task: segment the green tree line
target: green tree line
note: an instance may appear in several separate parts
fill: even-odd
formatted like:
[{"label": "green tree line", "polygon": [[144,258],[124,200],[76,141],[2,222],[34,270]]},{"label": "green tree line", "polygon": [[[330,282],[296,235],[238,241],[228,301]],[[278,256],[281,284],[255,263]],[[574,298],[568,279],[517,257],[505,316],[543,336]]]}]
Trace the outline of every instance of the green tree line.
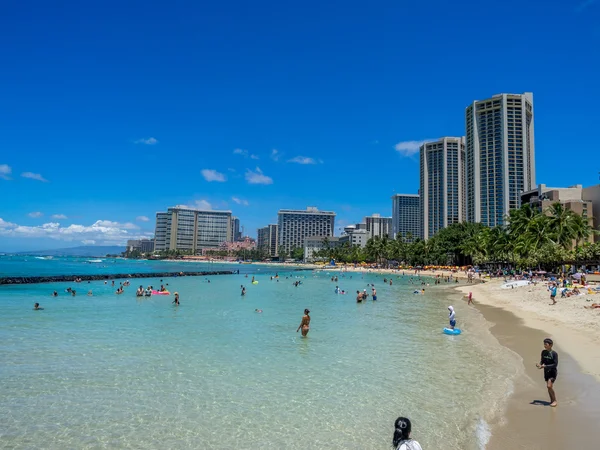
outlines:
[{"label": "green tree line", "polygon": [[489,264],[517,268],[538,268],[553,269],[563,263],[588,264],[600,263],[600,243],[592,244],[589,239],[595,232],[587,219],[566,208],[561,203],[554,203],[544,213],[526,204],[519,209],[511,210],[506,221],[507,225],[490,228],[476,223],[457,223],[441,230],[434,236],[426,241],[410,236],[397,235],[395,239],[391,239],[386,236],[369,239],[364,249],[347,243],[337,246],[333,245],[326,239],[322,250],[315,253],[315,257],[326,260],[334,259],[339,262],[350,263],[366,262],[370,263],[387,264],[391,261],[410,266]]}]

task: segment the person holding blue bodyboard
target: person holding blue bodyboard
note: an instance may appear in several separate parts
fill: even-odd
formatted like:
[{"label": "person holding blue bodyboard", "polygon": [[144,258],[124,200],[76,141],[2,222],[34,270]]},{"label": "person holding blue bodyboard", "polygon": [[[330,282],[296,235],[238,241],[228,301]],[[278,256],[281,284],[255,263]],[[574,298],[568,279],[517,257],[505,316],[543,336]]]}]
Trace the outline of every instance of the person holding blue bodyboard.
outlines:
[{"label": "person holding blue bodyboard", "polygon": [[452,305],[448,307],[449,313],[449,327],[444,328],[443,332],[446,334],[455,335],[457,335],[461,333],[461,329],[455,328],[456,324],[456,314]]}]

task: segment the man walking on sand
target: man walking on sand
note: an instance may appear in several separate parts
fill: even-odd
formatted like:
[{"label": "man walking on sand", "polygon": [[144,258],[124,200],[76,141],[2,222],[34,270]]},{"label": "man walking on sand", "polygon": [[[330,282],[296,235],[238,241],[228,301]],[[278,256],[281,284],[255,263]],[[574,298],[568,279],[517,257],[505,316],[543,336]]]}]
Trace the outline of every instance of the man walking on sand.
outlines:
[{"label": "man walking on sand", "polygon": [[550,298],[552,302],[551,305],[553,305],[557,303],[556,300],[557,288],[556,284],[554,284],[550,286]]},{"label": "man walking on sand", "polygon": [[537,369],[544,369],[544,378],[547,384],[547,387],[551,402],[550,407],[556,407],[557,405],[556,396],[553,387],[557,377],[558,356],[557,352],[552,349],[553,343],[552,339],[548,338],[543,340],[544,345],[544,349],[541,353],[541,358],[540,363],[536,364]]}]

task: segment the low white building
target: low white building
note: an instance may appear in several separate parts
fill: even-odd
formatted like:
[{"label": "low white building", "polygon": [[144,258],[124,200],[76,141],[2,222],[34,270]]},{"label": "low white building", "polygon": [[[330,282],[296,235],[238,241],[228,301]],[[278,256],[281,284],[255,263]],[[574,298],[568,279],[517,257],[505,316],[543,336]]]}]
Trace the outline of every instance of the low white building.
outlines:
[{"label": "low white building", "polygon": [[312,237],[308,237],[304,239],[304,262],[312,262],[316,260],[325,260],[325,258],[317,257],[313,255],[317,252],[328,247],[333,248],[340,246],[346,239],[338,237],[326,236],[314,236]]},{"label": "low white building", "polygon": [[341,238],[347,237],[348,242],[353,246],[358,246],[362,248],[366,246],[367,242],[370,237],[369,231],[364,228],[360,226],[354,225],[350,225],[345,227]]}]

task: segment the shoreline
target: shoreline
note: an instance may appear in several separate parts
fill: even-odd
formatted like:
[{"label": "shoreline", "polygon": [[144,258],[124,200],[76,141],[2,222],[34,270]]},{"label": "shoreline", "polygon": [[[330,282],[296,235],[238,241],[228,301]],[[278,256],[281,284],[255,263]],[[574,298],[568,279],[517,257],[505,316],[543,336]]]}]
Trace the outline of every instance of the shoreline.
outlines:
[{"label": "shoreline", "polygon": [[[595,334],[591,328],[575,329],[576,317],[567,316],[567,320],[559,321],[551,315],[558,313],[551,310],[548,315],[534,312],[536,308],[545,307],[550,308],[544,287],[532,287],[528,300],[523,300],[523,292],[516,289],[500,291],[501,282],[493,281],[482,284],[459,285],[453,288],[461,295],[461,304],[466,307],[467,301],[463,295],[471,290],[475,303],[474,308],[489,325],[489,332],[502,346],[510,350],[521,362],[521,369],[514,379],[514,388],[507,398],[503,412],[490,422],[491,436],[485,448],[489,450],[516,448],[559,450],[566,448],[594,449],[600,439],[600,430],[595,426],[600,418],[600,369],[598,352],[594,345]],[[542,339],[551,336],[555,342],[554,347],[559,354],[559,377],[556,383],[556,389],[559,405],[555,408],[550,408],[542,372],[535,367],[542,349]],[[518,302],[529,301],[533,303],[526,308]],[[592,313],[597,311],[583,310]]]}]

